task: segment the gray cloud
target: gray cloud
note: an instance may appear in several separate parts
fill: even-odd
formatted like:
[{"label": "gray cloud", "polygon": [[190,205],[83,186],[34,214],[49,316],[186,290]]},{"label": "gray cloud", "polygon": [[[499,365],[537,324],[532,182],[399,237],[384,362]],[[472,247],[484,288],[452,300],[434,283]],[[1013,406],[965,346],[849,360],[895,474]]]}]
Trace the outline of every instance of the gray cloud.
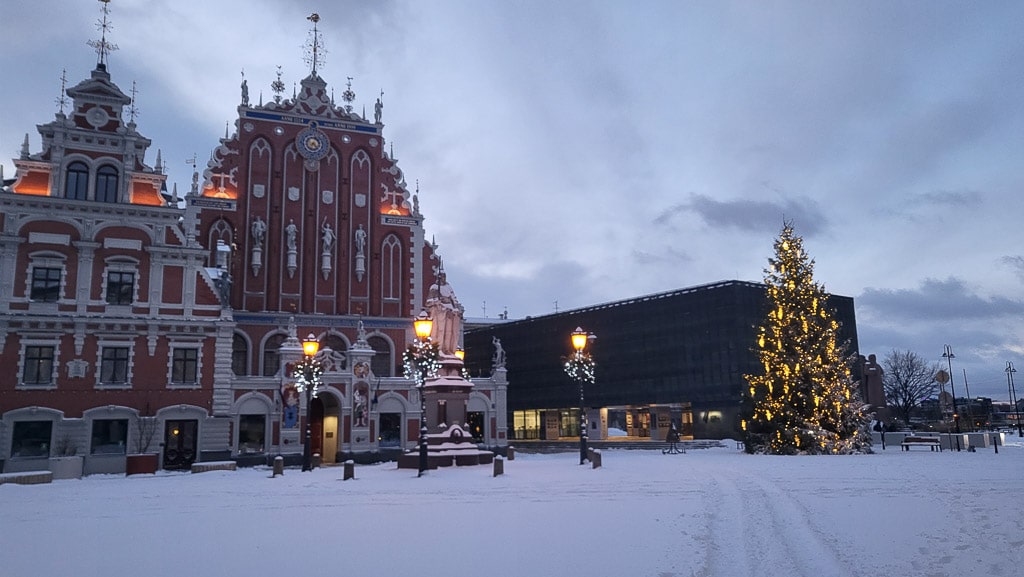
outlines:
[{"label": "gray cloud", "polygon": [[866,288],[857,301],[860,306],[867,309],[872,318],[893,320],[928,321],[950,321],[968,319],[993,318],[1024,314],[1024,301],[1002,297],[983,297],[970,292],[963,280],[951,277],[945,280],[931,279],[924,280],[918,289],[888,289]]},{"label": "gray cloud", "polygon": [[673,205],[664,210],[654,218],[653,223],[662,226],[670,225],[677,216],[684,213],[691,213],[697,216],[709,227],[735,229],[751,232],[770,232],[777,233],[781,228],[783,220],[794,222],[804,236],[813,236],[821,232],[827,225],[827,219],[813,199],[786,200],[779,202],[747,200],[718,200],[705,195],[693,194],[687,203]]}]

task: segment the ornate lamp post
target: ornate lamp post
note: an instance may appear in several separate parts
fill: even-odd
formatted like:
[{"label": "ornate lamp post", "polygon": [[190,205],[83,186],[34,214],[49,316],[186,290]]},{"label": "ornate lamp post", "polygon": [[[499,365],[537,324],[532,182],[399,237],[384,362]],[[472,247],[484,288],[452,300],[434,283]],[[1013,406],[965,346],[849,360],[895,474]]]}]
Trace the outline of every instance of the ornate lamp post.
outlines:
[{"label": "ornate lamp post", "polygon": [[588,435],[586,415],[584,400],[584,383],[594,383],[594,370],[595,364],[591,356],[585,349],[589,340],[596,338],[594,334],[585,332],[582,328],[578,327],[571,335],[571,342],[575,352],[565,363],[564,367],[567,374],[578,382],[580,394],[579,425],[580,439],[580,465],[584,464],[587,459],[587,445]]},{"label": "ornate lamp post", "polygon": [[953,407],[953,415],[955,431],[956,433],[960,433],[959,415],[955,393],[955,388],[953,382],[951,364],[951,359],[955,357],[949,345],[944,345],[944,352],[942,357],[946,359],[949,372],[949,380],[951,391]]},{"label": "ornate lamp post", "polygon": [[1019,437],[1024,437],[1024,428],[1021,423],[1020,414],[1017,404],[1013,375],[1016,371],[1011,361],[1007,361],[1007,366],[1005,370],[1007,374],[1009,392],[1011,403],[1013,404],[1016,423]]},{"label": "ornate lamp post", "polygon": [[319,362],[314,358],[319,349],[319,342],[311,332],[302,344],[304,355],[303,359],[296,365],[294,372],[299,377],[297,388],[305,393],[306,407],[306,425],[304,443],[302,471],[312,471],[311,440],[311,406],[312,398],[316,396],[323,369]]},{"label": "ornate lamp post", "polygon": [[419,391],[420,401],[420,425],[418,477],[422,476],[428,469],[428,449],[427,440],[428,428],[426,418],[426,404],[424,392],[425,381],[430,377],[436,375],[439,368],[439,346],[430,340],[433,322],[424,309],[413,321],[416,337],[416,341],[408,346],[403,355],[404,371],[406,377],[414,380]]}]

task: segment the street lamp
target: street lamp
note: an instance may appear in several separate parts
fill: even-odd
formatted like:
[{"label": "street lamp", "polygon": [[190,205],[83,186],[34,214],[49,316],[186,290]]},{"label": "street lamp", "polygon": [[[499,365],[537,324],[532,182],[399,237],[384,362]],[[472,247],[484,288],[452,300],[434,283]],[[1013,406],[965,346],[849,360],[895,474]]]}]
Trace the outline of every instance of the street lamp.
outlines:
[{"label": "street lamp", "polygon": [[949,345],[944,345],[944,352],[942,357],[946,359],[949,370],[949,379],[953,405],[953,415],[955,430],[956,433],[960,434],[959,416],[953,381],[951,365],[951,359],[956,358]]},{"label": "street lamp", "polygon": [[573,355],[566,361],[564,367],[567,374],[578,382],[580,394],[579,425],[580,439],[580,465],[584,464],[587,459],[587,442],[588,436],[586,414],[584,400],[584,383],[594,383],[594,362],[591,356],[585,349],[589,340],[596,338],[594,334],[585,332],[580,326],[571,335],[571,341],[574,351]]},{"label": "street lamp", "polygon": [[406,377],[414,380],[419,391],[420,401],[420,424],[418,477],[423,475],[428,468],[428,451],[427,440],[428,428],[426,418],[426,404],[424,392],[424,386],[427,378],[436,375],[439,368],[439,346],[430,340],[433,322],[425,310],[421,310],[419,314],[413,321],[416,341],[408,346],[403,355],[404,370]]},{"label": "street lamp", "polygon": [[316,395],[323,369],[319,362],[314,358],[319,349],[319,342],[311,332],[302,344],[304,355],[303,359],[298,363],[293,374],[300,376],[296,387],[305,393],[306,405],[306,424],[303,455],[302,471],[312,471],[311,444],[311,406],[312,398]]},{"label": "street lamp", "polygon": [[1013,378],[1013,373],[1017,372],[1013,366],[1012,362],[1007,361],[1007,366],[1005,370],[1007,374],[1009,392],[1011,403],[1013,404],[1016,423],[1019,437],[1024,437],[1024,429],[1021,422],[1020,415],[1018,407]]}]

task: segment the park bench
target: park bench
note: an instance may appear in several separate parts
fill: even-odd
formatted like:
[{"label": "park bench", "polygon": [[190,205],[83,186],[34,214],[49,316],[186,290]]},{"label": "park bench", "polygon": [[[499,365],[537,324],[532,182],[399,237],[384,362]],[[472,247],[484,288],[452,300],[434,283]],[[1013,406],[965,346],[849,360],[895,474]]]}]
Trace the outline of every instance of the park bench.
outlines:
[{"label": "park bench", "polygon": [[914,436],[906,436],[901,443],[902,450],[909,451],[911,447],[920,446],[925,447],[929,447],[931,451],[941,451],[941,445],[939,437]]}]

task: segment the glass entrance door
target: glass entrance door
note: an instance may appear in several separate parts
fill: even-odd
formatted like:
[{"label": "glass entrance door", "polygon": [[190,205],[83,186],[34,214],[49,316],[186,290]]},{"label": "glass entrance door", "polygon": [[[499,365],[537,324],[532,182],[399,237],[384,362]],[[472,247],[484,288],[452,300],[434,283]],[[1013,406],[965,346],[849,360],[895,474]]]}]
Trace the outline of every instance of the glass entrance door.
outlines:
[{"label": "glass entrance door", "polygon": [[165,433],[163,469],[189,469],[195,460],[197,452],[197,442],[198,420],[168,420],[165,426]]}]

